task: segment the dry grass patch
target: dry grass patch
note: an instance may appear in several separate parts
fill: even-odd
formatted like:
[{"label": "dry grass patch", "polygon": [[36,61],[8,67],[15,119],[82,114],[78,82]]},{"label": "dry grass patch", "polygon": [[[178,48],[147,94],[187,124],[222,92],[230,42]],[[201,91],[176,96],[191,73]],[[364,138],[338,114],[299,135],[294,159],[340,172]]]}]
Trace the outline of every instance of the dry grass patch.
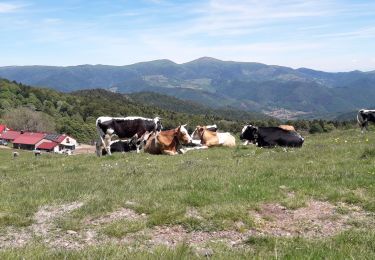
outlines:
[{"label": "dry grass patch", "polygon": [[263,204],[258,211],[250,212],[254,217],[257,224],[257,230],[261,235],[280,236],[284,236],[288,237],[292,236],[315,237],[323,237],[332,236],[340,232],[351,228],[350,221],[358,220],[359,221],[366,220],[367,223],[373,223],[373,213],[369,213],[358,207],[350,206],[346,204],[342,203],[336,206],[328,202],[316,201],[312,200],[307,203],[307,206],[298,209],[292,210],[278,204]]}]

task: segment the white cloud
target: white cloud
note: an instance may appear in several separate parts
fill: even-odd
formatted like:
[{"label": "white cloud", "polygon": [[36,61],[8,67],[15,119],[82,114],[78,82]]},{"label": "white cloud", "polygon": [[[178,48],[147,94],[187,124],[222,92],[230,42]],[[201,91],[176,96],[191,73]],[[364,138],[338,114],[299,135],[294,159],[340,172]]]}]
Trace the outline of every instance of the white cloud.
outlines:
[{"label": "white cloud", "polygon": [[0,3],[0,13],[11,13],[17,11],[23,7],[25,6],[23,5],[7,3]]}]

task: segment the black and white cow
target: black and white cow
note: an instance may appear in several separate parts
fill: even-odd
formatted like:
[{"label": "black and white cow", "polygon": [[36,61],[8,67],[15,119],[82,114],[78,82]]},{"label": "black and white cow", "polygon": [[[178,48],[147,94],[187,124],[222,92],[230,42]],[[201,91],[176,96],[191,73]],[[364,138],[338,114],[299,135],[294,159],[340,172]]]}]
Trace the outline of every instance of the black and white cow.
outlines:
[{"label": "black and white cow", "polygon": [[[114,137],[121,140],[128,140],[136,136],[142,138],[146,132],[152,133],[151,132],[159,131],[163,128],[159,118],[157,117],[153,119],[140,117],[99,117],[96,121],[96,126],[100,139],[97,148],[102,147],[106,150],[109,155],[111,154],[110,146],[112,142]],[[138,153],[143,143],[144,142],[139,142],[136,148]],[[97,151],[97,154],[100,155],[102,151]]]},{"label": "black and white cow", "polygon": [[301,147],[304,141],[304,139],[301,135],[294,131],[290,131],[277,127],[256,127],[251,125],[247,125],[243,127],[240,137],[241,140],[245,140],[253,143],[260,147],[271,147],[275,146],[292,147]]},{"label": "black and white cow", "polygon": [[[137,146],[140,145],[140,141],[141,142],[138,138],[136,134],[134,137],[128,140],[116,140],[111,142],[110,145],[109,144],[111,154],[116,152],[120,152],[121,153],[135,151],[137,150]],[[101,154],[97,154],[100,156],[101,155],[108,155],[107,150],[99,147],[97,147],[97,151],[101,152]]]},{"label": "black and white cow", "polygon": [[370,110],[362,109],[358,111],[357,115],[357,119],[358,123],[361,128],[361,129],[362,134],[365,127],[367,131],[368,129],[368,122],[372,122],[375,123],[375,110]]}]

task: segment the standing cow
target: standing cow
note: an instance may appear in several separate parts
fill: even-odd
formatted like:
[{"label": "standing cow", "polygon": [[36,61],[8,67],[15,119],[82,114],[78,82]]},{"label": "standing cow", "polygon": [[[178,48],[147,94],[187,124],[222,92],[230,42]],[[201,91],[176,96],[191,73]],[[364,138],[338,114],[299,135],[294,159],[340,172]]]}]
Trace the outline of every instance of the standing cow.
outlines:
[{"label": "standing cow", "polygon": [[[96,121],[96,127],[100,138],[99,143],[97,147],[97,154],[101,156],[101,149],[105,148],[107,154],[111,155],[111,150],[110,146],[113,141],[113,137],[122,140],[127,140],[136,136],[142,139],[146,133],[154,132],[158,132],[162,129],[162,125],[159,118],[157,117],[153,119],[140,117],[99,117]],[[143,142],[137,142],[136,149],[138,153]]]},{"label": "standing cow", "polygon": [[358,111],[357,116],[357,121],[361,129],[362,134],[364,131],[364,129],[365,127],[367,131],[368,129],[368,122],[372,122],[375,123],[375,110],[370,110],[362,109]]},{"label": "standing cow", "polygon": [[246,140],[255,144],[260,147],[271,147],[275,146],[292,147],[301,147],[304,141],[304,139],[301,135],[294,131],[287,130],[277,127],[256,127],[251,125],[247,125],[243,127],[240,137],[241,140]]}]

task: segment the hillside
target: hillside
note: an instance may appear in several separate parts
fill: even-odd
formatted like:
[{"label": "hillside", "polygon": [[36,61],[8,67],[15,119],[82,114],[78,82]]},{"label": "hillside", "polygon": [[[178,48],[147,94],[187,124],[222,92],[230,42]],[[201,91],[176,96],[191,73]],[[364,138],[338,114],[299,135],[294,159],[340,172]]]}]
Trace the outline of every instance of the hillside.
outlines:
[{"label": "hillside", "polygon": [[276,120],[259,114],[231,111],[232,110],[224,111],[218,114],[210,110],[199,105],[195,105],[195,109],[189,111],[193,104],[188,102],[178,106],[179,100],[165,96],[160,95],[154,100],[173,100],[174,105],[169,107],[157,106],[151,103],[144,102],[134,97],[99,89],[93,90],[78,91],[72,94],[68,94],[49,89],[31,87],[6,80],[0,79],[0,120],[5,112],[17,107],[27,107],[33,110],[42,112],[52,117],[55,122],[57,132],[70,134],[75,137],[81,142],[91,142],[96,139],[95,121],[97,117],[106,115],[113,116],[136,116],[153,117],[157,116],[161,117],[165,128],[170,128],[187,123],[190,131],[198,124],[210,124],[217,123],[222,130],[236,132],[240,131],[245,122],[255,122],[258,124],[269,124],[274,125],[280,123]]},{"label": "hillside", "polygon": [[53,88],[60,91],[68,92],[86,89],[103,88],[122,93],[128,93],[150,91],[200,103],[213,108],[230,107],[247,111],[263,111],[284,118],[306,117],[310,118],[355,110],[364,107],[374,107],[375,87],[375,73],[357,71],[337,73],[331,73],[313,70],[305,68],[295,69],[286,67],[249,62],[222,61],[208,57],[204,57],[184,64],[177,64],[168,60],[159,60],[124,66],[86,65],[63,67],[41,66],[22,66],[0,67],[0,77],[32,85]]},{"label": "hillside", "polygon": [[275,119],[264,114],[255,112],[249,112],[241,110],[236,110],[232,108],[228,107],[224,109],[216,109],[210,108],[199,103],[187,100],[180,99],[170,96],[156,93],[152,92],[136,92],[138,93],[126,94],[130,99],[138,103],[145,104],[158,107],[166,110],[190,114],[211,116],[215,116],[229,120],[240,120],[244,121],[261,120],[270,120]]}]

